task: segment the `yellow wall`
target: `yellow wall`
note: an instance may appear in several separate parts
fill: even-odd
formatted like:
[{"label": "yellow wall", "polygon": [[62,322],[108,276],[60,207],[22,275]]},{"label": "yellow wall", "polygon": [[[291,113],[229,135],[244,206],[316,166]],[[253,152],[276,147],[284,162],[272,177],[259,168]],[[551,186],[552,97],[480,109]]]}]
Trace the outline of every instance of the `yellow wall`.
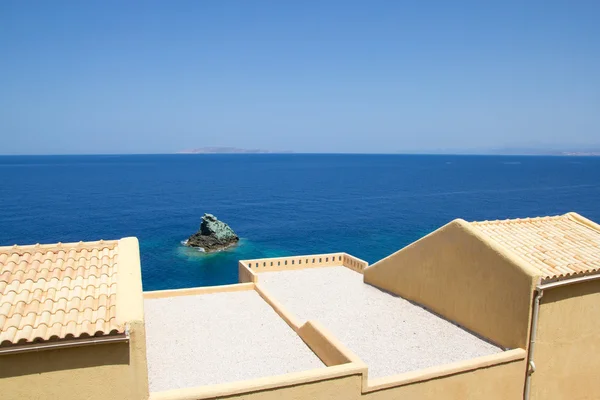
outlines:
[{"label": "yellow wall", "polygon": [[147,398],[147,389],[140,388],[139,378],[136,370],[130,366],[136,363],[136,354],[130,354],[130,347],[128,343],[114,343],[112,344],[101,344],[0,356],[0,399],[6,400],[52,399],[71,400],[141,399]]},{"label": "yellow wall", "polygon": [[[526,359],[524,350],[520,350],[522,357],[501,363],[441,376],[429,376],[423,380],[377,390],[364,386],[363,375],[355,368],[351,368],[342,375],[320,380],[307,380],[286,384],[282,382],[277,386],[258,387],[254,389],[240,390],[240,383],[223,385],[217,390],[210,392],[183,389],[167,392],[151,394],[151,400],[176,400],[221,399],[270,400],[331,400],[335,399],[350,400],[393,400],[397,399],[416,400],[522,400]],[[227,395],[231,387],[237,394]],[[264,383],[268,382],[269,378],[260,380]]]},{"label": "yellow wall", "polygon": [[262,272],[269,272],[289,270],[328,266],[338,266],[343,265],[345,261],[349,262],[351,260],[356,261],[357,259],[344,253],[329,253],[325,254],[307,255],[285,257],[265,258],[261,259],[245,260],[240,261],[239,264],[247,267],[256,274]]},{"label": "yellow wall", "polygon": [[240,283],[259,282],[258,275],[262,272],[271,272],[312,268],[320,267],[343,266],[362,274],[364,269],[369,266],[367,262],[346,253],[330,253],[326,254],[307,255],[273,258],[268,258],[248,260],[242,260],[238,262],[238,280]]},{"label": "yellow wall", "polygon": [[527,348],[531,305],[536,278],[534,272],[518,265],[514,257],[484,241],[464,220],[456,220],[364,270],[365,282],[419,303],[447,318],[506,348]]},{"label": "yellow wall", "polygon": [[148,370],[147,368],[146,345],[145,324],[143,320],[130,323],[130,341],[129,345],[130,359],[129,367],[127,370],[130,388],[134,396],[132,399],[147,399],[149,395]]},{"label": "yellow wall", "polygon": [[259,400],[311,400],[328,399],[359,400],[393,400],[397,399],[440,400],[521,400],[523,395],[523,386],[525,361],[523,361],[492,367],[404,386],[392,388],[370,393],[361,394],[361,383],[360,376],[354,376],[295,386],[272,391],[259,392],[222,398],[230,399]]},{"label": "yellow wall", "polygon": [[322,381],[308,383],[286,387],[275,390],[267,390],[218,398],[223,399],[265,400],[359,400],[361,391],[361,375],[349,376]]},{"label": "yellow wall", "polygon": [[257,279],[256,274],[252,271],[241,261],[239,262],[238,263],[238,282],[241,283],[256,283]]},{"label": "yellow wall", "polygon": [[475,370],[403,386],[367,393],[362,398],[366,400],[381,400],[404,399],[433,400],[522,400],[523,396],[524,375],[526,359],[513,362]]},{"label": "yellow wall", "polygon": [[338,346],[338,342],[334,340],[331,336],[323,331],[321,326],[316,322],[308,321],[298,329],[297,333],[301,338],[309,347],[321,360],[326,366],[340,365],[354,361],[357,357],[353,355],[349,355]]},{"label": "yellow wall", "polygon": [[531,399],[568,399],[572,400],[583,399],[600,399],[600,280],[596,280],[563,286],[545,290],[541,301],[535,347],[533,358],[537,369],[532,376]]}]

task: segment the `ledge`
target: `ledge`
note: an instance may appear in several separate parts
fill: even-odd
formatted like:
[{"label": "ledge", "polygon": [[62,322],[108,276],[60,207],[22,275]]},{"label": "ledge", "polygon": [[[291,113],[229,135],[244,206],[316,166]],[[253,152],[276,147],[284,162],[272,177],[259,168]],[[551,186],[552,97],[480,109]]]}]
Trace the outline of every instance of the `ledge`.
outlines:
[{"label": "ledge", "polygon": [[282,257],[242,260],[238,264],[240,282],[257,282],[259,274],[263,272],[273,272],[335,266],[343,266],[361,274],[370,265],[365,261],[346,253],[340,252],[336,253]]},{"label": "ledge", "polygon": [[241,284],[236,284],[216,286],[201,287],[182,289],[168,290],[148,291],[143,294],[144,299],[156,299],[160,298],[207,294],[215,293],[232,292],[251,290],[254,290],[254,283],[239,283]]},{"label": "ledge", "polygon": [[174,390],[150,393],[149,400],[197,400],[218,398],[260,391],[300,385],[309,383],[355,375],[359,375],[363,373],[363,368],[350,363],[319,370],[314,370],[269,377],[237,382]]},{"label": "ledge", "polygon": [[364,393],[426,381],[484,368],[488,368],[526,359],[527,354],[525,350],[519,348],[506,351],[502,353],[485,356],[440,366],[433,367],[391,376],[371,380],[368,386],[362,391]]},{"label": "ledge", "polygon": [[279,316],[281,318],[297,333],[301,325],[300,321],[276,300],[275,297],[270,294],[262,287],[258,284],[256,284],[255,287],[256,292],[260,295],[263,300],[268,303]]}]

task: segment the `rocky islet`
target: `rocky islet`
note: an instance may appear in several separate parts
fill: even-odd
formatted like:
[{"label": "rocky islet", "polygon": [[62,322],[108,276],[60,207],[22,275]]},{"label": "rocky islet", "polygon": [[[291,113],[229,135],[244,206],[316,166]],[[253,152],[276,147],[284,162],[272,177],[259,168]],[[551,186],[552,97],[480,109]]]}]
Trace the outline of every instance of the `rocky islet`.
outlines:
[{"label": "rocky islet", "polygon": [[196,233],[190,236],[186,242],[186,245],[192,247],[201,248],[208,253],[216,252],[237,245],[239,238],[231,228],[226,224],[213,215],[207,213],[202,216],[200,228]]}]

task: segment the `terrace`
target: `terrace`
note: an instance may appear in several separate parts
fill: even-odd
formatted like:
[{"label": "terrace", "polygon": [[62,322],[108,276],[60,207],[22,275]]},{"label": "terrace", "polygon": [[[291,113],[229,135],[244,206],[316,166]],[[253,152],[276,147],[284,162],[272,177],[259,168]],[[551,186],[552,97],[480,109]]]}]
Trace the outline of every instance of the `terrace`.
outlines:
[{"label": "terrace", "polygon": [[365,283],[362,272],[368,266],[366,262],[344,253],[239,261],[240,284],[216,287],[146,292],[144,298],[149,386],[152,399],[208,398],[246,393],[259,390],[320,382],[334,378],[359,377],[361,393],[409,384],[418,381],[506,363],[524,358],[524,350],[507,351],[414,303]]},{"label": "terrace", "polygon": [[145,298],[146,336],[150,392],[154,392],[247,380],[326,367],[321,361],[260,296],[251,285],[244,285],[233,292],[202,293],[186,291],[177,292],[175,296],[159,297],[170,293],[155,293]]},{"label": "terrace", "polygon": [[261,273],[259,283],[293,315],[297,316],[302,324],[309,320],[318,320],[337,338],[367,364],[369,371],[369,383],[374,379],[499,353],[502,349],[423,308],[402,298],[364,283],[362,274],[341,266]]}]

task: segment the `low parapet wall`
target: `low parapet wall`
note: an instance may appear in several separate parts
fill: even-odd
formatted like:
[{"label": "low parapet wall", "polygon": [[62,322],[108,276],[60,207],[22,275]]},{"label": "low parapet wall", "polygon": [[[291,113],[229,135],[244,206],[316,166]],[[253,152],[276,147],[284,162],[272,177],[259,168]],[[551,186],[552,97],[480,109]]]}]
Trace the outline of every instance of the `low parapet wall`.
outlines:
[{"label": "low parapet wall", "polygon": [[193,388],[180,389],[150,394],[150,400],[193,400],[216,399],[244,399],[269,400],[293,398],[310,400],[319,399],[339,399],[351,400],[360,398],[361,382],[361,371],[353,369],[351,364],[332,367],[321,370],[314,370],[244,381]]},{"label": "low parapet wall", "polygon": [[526,363],[526,352],[522,349],[516,349],[507,352],[465,361],[453,364],[445,365],[374,380],[364,389],[361,399],[372,400],[390,400],[394,399],[445,400],[523,400],[524,371]]},{"label": "low parapet wall", "polygon": [[346,253],[326,253],[328,254],[307,255],[299,256],[268,258],[245,260],[239,261],[239,282],[258,282],[257,274],[264,272],[271,272],[321,267],[338,266],[344,266],[357,272],[362,274],[364,270],[369,264],[365,261]]},{"label": "low parapet wall", "polygon": [[[526,352],[522,349],[514,349],[502,353],[485,356],[450,364],[442,365],[424,369],[371,380],[365,390],[365,392],[373,392],[389,388],[407,386],[421,383],[437,379],[441,379],[482,369],[492,368],[494,367],[498,368],[503,365],[516,363],[525,366]],[[522,388],[523,379],[517,378],[517,387]]]},{"label": "low parapet wall", "polygon": [[143,294],[144,299],[153,299],[184,296],[195,295],[201,295],[215,293],[235,292],[237,291],[254,290],[255,286],[253,283],[242,283],[240,284],[236,284],[216,286],[211,286],[191,288],[181,289],[149,291]]}]

